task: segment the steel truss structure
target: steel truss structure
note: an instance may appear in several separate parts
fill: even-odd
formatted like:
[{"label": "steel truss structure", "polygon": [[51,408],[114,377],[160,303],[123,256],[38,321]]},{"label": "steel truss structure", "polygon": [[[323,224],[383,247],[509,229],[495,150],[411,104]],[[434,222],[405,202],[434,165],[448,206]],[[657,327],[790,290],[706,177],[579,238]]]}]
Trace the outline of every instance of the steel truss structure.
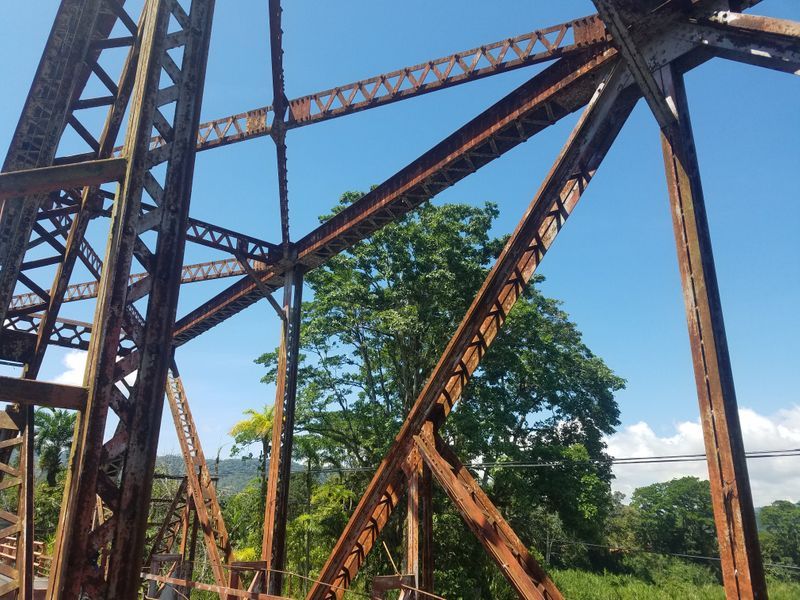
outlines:
[{"label": "steel truss structure", "polygon": [[[151,593],[173,587],[210,590],[225,598],[277,598],[282,592],[303,275],[571,113],[582,110],[578,123],[444,352],[309,593],[308,600],[340,599],[354,580],[392,513],[406,496],[407,544],[404,575],[376,579],[375,598],[394,587],[407,599],[434,591],[431,488],[436,480],[522,599],[559,599],[559,591],[438,432],[538,266],[573,211],[636,103],[643,97],[659,123],[703,428],[726,597],[757,600],[767,596],[706,214],[683,81],[684,72],[717,57],[800,75],[800,23],[744,13],[760,0],[593,0],[599,13],[295,99],[285,97],[280,1],[269,0],[273,105],[201,124],[199,119],[215,0],[146,0],[141,15],[132,15],[124,0],[62,0],[0,176],[0,359],[23,366],[22,378],[0,378],[0,399],[11,404],[0,416],[0,489],[12,490],[14,510],[0,511],[0,538],[12,540],[17,560],[0,565],[0,593],[32,598],[34,568],[32,408],[38,405],[79,411],[48,589],[49,598],[135,598],[146,579]],[[265,297],[277,309],[282,329],[274,428],[261,562],[233,565],[230,542],[173,350]],[[543,62],[551,64],[340,213],[295,242],[289,237],[286,131]],[[273,243],[192,218],[189,209],[195,153],[267,135],[276,143],[281,239]],[[153,539],[146,539],[150,495],[165,391],[187,469]],[[66,386],[36,380],[49,345],[89,350],[84,386]],[[188,313],[175,318],[180,285],[223,277],[240,277],[231,286]],[[59,317],[63,303],[96,298],[95,320],[88,324]],[[196,538],[202,538],[215,585],[191,582]],[[226,260],[183,265],[186,241],[230,254]],[[107,218],[109,240],[102,259],[86,239],[89,223]],[[86,144],[86,152],[61,156],[56,150],[68,129]],[[101,65],[104,52],[122,48],[127,52],[116,73]],[[98,128],[84,115],[97,108],[106,114]],[[72,281],[79,261],[94,280]],[[107,90],[100,97],[87,91],[92,77]],[[283,287],[282,304],[271,297]]]}]

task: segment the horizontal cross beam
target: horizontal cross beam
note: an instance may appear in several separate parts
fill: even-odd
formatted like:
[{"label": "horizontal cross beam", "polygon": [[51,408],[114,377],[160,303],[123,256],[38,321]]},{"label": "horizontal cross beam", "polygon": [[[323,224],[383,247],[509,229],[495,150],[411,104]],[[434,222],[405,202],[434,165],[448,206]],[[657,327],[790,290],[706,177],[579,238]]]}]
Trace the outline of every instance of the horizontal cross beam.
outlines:
[{"label": "horizontal cross beam", "polygon": [[713,50],[716,55],[726,59],[798,75],[800,75],[800,22],[727,12],[716,12],[707,17],[689,19],[689,25],[676,31],[678,37],[695,41]]},{"label": "horizontal cross beam", "polygon": [[[569,21],[392,71],[290,100],[284,127],[290,129],[369,109],[550,60],[582,53],[588,50],[600,51],[607,45],[608,37],[602,22],[596,14]],[[274,125],[275,113],[271,105],[199,124],[197,150],[204,150],[259,137],[270,135]],[[154,137],[150,143],[156,147],[164,141],[159,137]]]},{"label": "horizontal cross beam", "polygon": [[66,188],[81,187],[88,185],[97,185],[121,179],[125,172],[127,161],[123,158],[109,158],[70,164],[45,167],[0,173],[0,200],[16,198],[23,199],[27,196],[54,191]]},{"label": "horizontal cross beam", "polygon": [[2,376],[0,376],[0,401],[4,402],[81,411],[85,409],[88,390],[83,387],[60,384]]},{"label": "horizontal cross beam", "polygon": [[[182,268],[180,280],[182,284],[198,282],[243,275],[250,269],[255,276],[264,269],[264,263],[256,263],[253,267],[242,258],[242,262],[235,258],[185,265]],[[12,299],[9,310],[9,315],[34,312],[41,310],[47,306],[40,294],[31,292],[14,295]],[[72,284],[67,287],[63,297],[63,302],[71,302],[94,298],[97,297],[99,282],[95,280]],[[149,273],[134,273],[129,276],[129,285],[148,279]],[[139,285],[148,285],[144,283]]]}]

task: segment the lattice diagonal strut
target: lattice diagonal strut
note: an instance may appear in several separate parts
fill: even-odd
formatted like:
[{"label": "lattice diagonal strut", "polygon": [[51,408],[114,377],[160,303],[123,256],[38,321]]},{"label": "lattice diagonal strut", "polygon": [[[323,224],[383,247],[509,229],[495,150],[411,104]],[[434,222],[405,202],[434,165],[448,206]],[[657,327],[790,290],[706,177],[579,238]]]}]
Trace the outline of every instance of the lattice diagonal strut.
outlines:
[{"label": "lattice diagonal strut", "polygon": [[[584,53],[590,48],[599,53],[607,44],[607,35],[602,22],[595,14],[495,42],[308,95],[289,100],[284,127],[290,129],[365,110],[561,57]],[[275,125],[275,111],[272,105],[203,123],[199,127],[197,145],[200,151],[270,134]],[[285,105],[278,108],[278,118],[284,119]],[[162,142],[161,138],[153,138],[152,143],[159,146]]]},{"label": "lattice diagonal strut", "polygon": [[206,544],[206,550],[213,575],[218,585],[225,586],[227,581],[223,566],[230,563],[232,551],[221,509],[191,413],[183,384],[174,364],[167,380],[167,397],[184,459],[189,490]]},{"label": "lattice diagonal strut", "polygon": [[[355,576],[396,504],[397,491],[403,477],[403,464],[409,460],[419,462],[419,455],[415,457],[414,438],[427,429],[436,430],[449,414],[467,382],[498,333],[508,314],[579,199],[639,97],[637,91],[629,86],[631,79],[628,70],[618,64],[609,80],[600,86],[581,117],[567,144],[481,288],[461,324],[451,340],[402,427],[391,450],[378,469],[320,575],[320,583],[314,585],[308,595],[309,600],[340,598]],[[503,572],[517,590],[525,590],[524,598],[557,598],[550,582],[518,556]],[[513,555],[514,551],[506,546],[501,555]]]}]

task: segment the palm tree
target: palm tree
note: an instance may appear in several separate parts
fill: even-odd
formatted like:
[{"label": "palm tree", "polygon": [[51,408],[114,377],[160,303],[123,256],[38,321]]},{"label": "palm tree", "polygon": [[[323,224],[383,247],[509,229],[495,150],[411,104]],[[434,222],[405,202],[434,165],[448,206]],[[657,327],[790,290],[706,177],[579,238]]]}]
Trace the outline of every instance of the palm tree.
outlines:
[{"label": "palm tree", "polygon": [[75,413],[65,410],[44,408],[36,410],[35,417],[35,441],[34,448],[39,457],[39,467],[46,477],[48,485],[52,487],[56,485],[56,478],[63,467],[62,456],[70,450],[76,418]]},{"label": "palm tree", "polygon": [[[248,417],[234,424],[229,434],[234,438],[234,442],[231,453],[235,456],[248,446],[259,442],[261,448],[261,453],[259,459],[259,479],[261,491],[260,497],[261,511],[263,517],[263,505],[265,501],[267,476],[266,463],[266,458],[269,454],[270,450],[273,420],[273,407],[265,405],[262,412],[252,409],[245,409],[244,414]],[[246,457],[252,459],[252,454]]]}]

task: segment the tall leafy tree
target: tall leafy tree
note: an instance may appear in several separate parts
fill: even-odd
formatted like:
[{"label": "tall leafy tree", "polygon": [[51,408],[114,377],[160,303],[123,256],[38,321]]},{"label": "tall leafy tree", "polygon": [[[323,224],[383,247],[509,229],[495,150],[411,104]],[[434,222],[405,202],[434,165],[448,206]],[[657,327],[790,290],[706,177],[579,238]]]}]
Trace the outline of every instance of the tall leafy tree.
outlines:
[{"label": "tall leafy tree", "polygon": [[[307,274],[312,299],[304,303],[298,392],[296,449],[315,464],[343,469],[338,481],[347,481],[347,489],[360,490],[388,447],[505,241],[489,234],[498,212],[495,205],[426,204]],[[585,346],[577,329],[555,300],[545,298],[534,284],[523,295],[470,384],[443,432],[465,462],[480,461],[537,463],[558,459],[559,469],[486,469],[479,473],[486,488],[515,527],[535,541],[536,525],[530,518],[535,511],[555,513],[566,528],[585,538],[598,535],[610,506],[610,469],[602,440],[619,422],[614,393],[625,383]],[[266,367],[265,383],[276,380],[277,352],[269,352],[257,360]],[[361,194],[345,193],[333,212],[343,209]],[[480,569],[470,570],[476,581],[465,581],[464,590],[479,583]]]},{"label": "tall leafy tree", "polygon": [[717,546],[709,482],[688,476],[635,489],[631,499],[631,506],[634,510],[632,521],[633,534],[637,544],[645,548],[659,552],[715,556],[717,552]]},{"label": "tall leafy tree", "polygon": [[247,452],[248,448],[256,444],[259,448],[260,452],[258,459],[259,495],[259,511],[258,522],[262,524],[264,510],[267,485],[266,461],[270,451],[273,419],[273,409],[269,406],[264,406],[263,410],[246,409],[244,413],[247,417],[236,423],[229,432],[234,439],[234,444],[231,451],[232,455],[243,454],[243,459],[253,459],[252,452]]},{"label": "tall leafy tree", "polygon": [[63,459],[70,450],[75,422],[75,413],[65,410],[58,409],[40,408],[35,411],[35,440],[34,449],[38,456],[39,467],[44,474],[48,485],[52,487],[56,485],[57,476],[63,467]]},{"label": "tall leafy tree", "polygon": [[759,513],[759,518],[761,529],[761,538],[762,550],[766,561],[772,563],[800,566],[800,504],[784,500],[779,500],[761,509]]}]

